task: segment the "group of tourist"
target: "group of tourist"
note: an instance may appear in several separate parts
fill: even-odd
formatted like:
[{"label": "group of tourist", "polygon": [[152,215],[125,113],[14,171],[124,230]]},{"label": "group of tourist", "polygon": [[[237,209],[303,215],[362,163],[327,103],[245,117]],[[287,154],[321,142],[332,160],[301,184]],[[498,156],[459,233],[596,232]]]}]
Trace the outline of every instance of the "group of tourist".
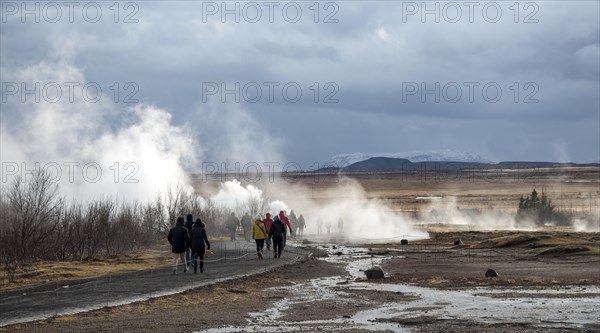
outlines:
[{"label": "group of tourist", "polygon": [[[266,214],[264,219],[261,218],[260,214],[256,216],[252,229],[252,239],[256,241],[257,256],[260,260],[263,258],[263,251],[266,241],[267,250],[270,250],[271,244],[273,244],[274,258],[280,258],[282,249],[285,247],[287,238],[287,231],[289,230],[290,237],[294,235],[294,230],[301,233],[305,226],[305,221],[303,216],[296,217],[293,211],[290,212],[289,218],[283,210],[277,215],[276,215],[271,219],[270,212]],[[296,229],[293,228],[293,225],[297,225]]]},{"label": "group of tourist", "polygon": [[184,265],[184,273],[190,269],[190,263],[193,267],[195,275],[199,266],[201,274],[203,271],[204,257],[206,249],[210,250],[210,243],[208,239],[204,223],[199,218],[194,221],[192,214],[188,214],[185,223],[183,217],[178,217],[175,226],[170,230],[167,238],[172,247],[173,265],[173,275],[177,274],[178,261],[181,260]]},{"label": "group of tourist", "polygon": [[[257,259],[264,259],[263,251],[266,243],[267,251],[273,246],[274,258],[280,258],[283,249],[286,245],[288,230],[291,238],[294,234],[302,234],[307,224],[302,214],[296,216],[292,210],[288,216],[283,210],[272,218],[270,213],[266,213],[264,219],[258,213],[252,224],[250,214],[246,213],[239,221],[233,212],[225,222],[231,240],[235,241],[238,228],[241,224],[245,240],[253,239],[256,243]],[[177,274],[177,268],[180,260],[183,264],[184,273],[193,267],[195,275],[199,269],[202,274],[204,270],[204,258],[206,249],[210,250],[210,243],[207,236],[205,224],[199,218],[194,221],[192,214],[188,214],[186,220],[181,217],[177,218],[175,227],[170,230],[167,238],[172,247],[173,267],[173,275]]]}]

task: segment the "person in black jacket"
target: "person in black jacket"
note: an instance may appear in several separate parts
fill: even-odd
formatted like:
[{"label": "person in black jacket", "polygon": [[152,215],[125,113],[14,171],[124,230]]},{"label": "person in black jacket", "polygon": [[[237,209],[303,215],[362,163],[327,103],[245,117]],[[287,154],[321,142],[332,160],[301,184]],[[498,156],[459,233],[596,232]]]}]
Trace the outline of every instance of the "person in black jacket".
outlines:
[{"label": "person in black jacket", "polygon": [[197,219],[192,229],[191,235],[190,235],[194,273],[195,274],[197,273],[198,261],[200,262],[200,272],[203,273],[203,267],[205,251],[205,243],[207,249],[210,250],[210,244],[207,235],[204,222],[202,223],[201,219]]},{"label": "person in black jacket", "polygon": [[[194,226],[194,218],[192,214],[188,214],[185,219],[185,227],[188,231],[188,235],[192,235],[192,229]],[[191,250],[189,243],[188,246],[185,250],[185,264],[187,267],[187,269],[190,269],[190,265],[192,264],[192,248]]]},{"label": "person in black jacket", "polygon": [[281,222],[280,217],[276,215],[269,231],[269,239],[272,239],[273,243],[274,253],[274,258],[280,258],[284,240],[286,233],[286,226]]},{"label": "person in black jacket", "polygon": [[[194,225],[193,216],[192,214],[188,214],[186,218],[185,226],[188,231],[188,235],[191,235],[192,229]],[[191,264],[192,255],[190,246],[188,243],[188,246],[185,251],[186,268],[188,269]]]},{"label": "person in black jacket", "polygon": [[240,221],[244,234],[244,238],[247,242],[251,240],[251,234],[253,226],[252,223],[252,219],[250,215],[246,212],[243,216]]},{"label": "person in black jacket", "polygon": [[236,238],[236,232],[240,222],[236,217],[234,212],[232,212],[226,222],[226,226],[229,231],[230,235],[230,240],[235,242]]},{"label": "person in black jacket", "polygon": [[[168,236],[168,240],[172,247],[173,265],[173,272],[174,276],[177,272],[177,268],[178,260],[179,258],[183,263],[184,259],[184,255],[185,251],[188,246],[189,242],[189,237],[187,229],[184,226],[184,221],[183,217],[178,217],[176,222],[176,226],[170,229]],[[187,272],[187,266],[184,265],[184,273]]]}]

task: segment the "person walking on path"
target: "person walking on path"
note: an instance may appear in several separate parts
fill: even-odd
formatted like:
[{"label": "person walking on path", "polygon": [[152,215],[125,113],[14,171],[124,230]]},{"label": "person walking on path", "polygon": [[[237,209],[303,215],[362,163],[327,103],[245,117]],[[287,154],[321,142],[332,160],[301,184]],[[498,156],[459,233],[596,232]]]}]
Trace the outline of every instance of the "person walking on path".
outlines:
[{"label": "person walking on path", "polygon": [[317,234],[320,235],[322,233],[323,221],[321,218],[318,218],[316,222],[317,224]]},{"label": "person walking on path", "polygon": [[198,267],[198,263],[199,261],[200,272],[203,273],[203,267],[205,251],[205,248],[210,250],[210,243],[208,239],[204,223],[198,218],[195,222],[193,226],[192,231],[190,235],[192,254],[194,273],[196,275]]},{"label": "person walking on path", "polygon": [[[292,230],[292,226],[288,218],[285,214],[285,211],[281,210],[279,214],[279,220],[289,229],[290,237],[294,236],[293,235]],[[287,235],[284,234],[283,247],[287,246],[286,245]]]},{"label": "person walking on path", "polygon": [[[186,217],[185,227],[188,231],[188,235],[191,235],[192,229],[194,225],[193,216],[192,214],[188,214]],[[187,270],[191,264],[192,255],[190,246],[189,243],[187,248],[186,246],[185,254],[186,266]]]},{"label": "person walking on path", "polygon": [[299,226],[297,217],[293,210],[291,210],[289,216],[288,216],[290,224],[291,227],[292,225],[294,229],[294,233],[297,237],[298,233]]},{"label": "person walking on path", "polygon": [[252,239],[256,241],[257,255],[258,259],[263,259],[263,255],[262,253],[264,246],[265,239],[269,238],[267,230],[265,223],[261,219],[260,215],[257,215],[254,223],[252,229]]},{"label": "person walking on path", "polygon": [[283,245],[284,245],[284,241],[286,234],[286,226],[280,221],[279,216],[275,216],[273,223],[269,232],[269,239],[272,239],[273,243],[274,254],[274,258],[280,258]]},{"label": "person walking on path", "polygon": [[244,238],[247,242],[251,240],[251,233],[252,225],[251,216],[247,213],[245,213],[241,219],[241,223],[244,234]]},{"label": "person walking on path", "polygon": [[[176,226],[170,229],[168,236],[168,240],[172,247],[173,267],[173,275],[177,275],[177,267],[179,258],[183,263],[185,259],[184,254],[186,249],[190,241],[187,229],[184,226],[184,221],[183,217],[178,217],[176,222]],[[187,272],[187,267],[188,266],[184,265],[184,273]]]},{"label": "person walking on path", "polygon": [[[271,214],[270,213],[266,213],[266,216],[264,220],[262,221],[264,222],[266,227],[267,233],[269,232],[273,221],[271,218]],[[267,246],[267,250],[270,250],[271,245],[271,241],[268,237],[266,240]]]},{"label": "person walking on path", "polygon": [[338,223],[338,231],[341,233],[343,230],[344,222],[342,218],[339,218]]},{"label": "person walking on path", "polygon": [[236,216],[234,212],[233,211],[228,219],[226,224],[230,234],[230,240],[235,242],[236,238],[236,232],[238,227],[240,223]]},{"label": "person walking on path", "polygon": [[304,230],[306,226],[306,223],[304,218],[302,214],[301,213],[298,219],[298,235],[302,234],[303,236],[304,234]]}]

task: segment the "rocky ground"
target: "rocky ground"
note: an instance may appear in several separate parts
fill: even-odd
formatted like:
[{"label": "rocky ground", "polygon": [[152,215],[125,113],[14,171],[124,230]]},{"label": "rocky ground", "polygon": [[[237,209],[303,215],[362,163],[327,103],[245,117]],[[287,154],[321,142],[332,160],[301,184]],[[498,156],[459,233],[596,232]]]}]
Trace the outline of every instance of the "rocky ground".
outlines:
[{"label": "rocky ground", "polygon": [[[46,332],[72,332],[85,331],[108,332],[240,332],[295,332],[299,331],[392,332],[593,332],[600,330],[600,258],[596,249],[599,234],[537,233],[467,233],[458,234],[448,233],[432,234],[430,240],[402,245],[397,243],[383,244],[344,245],[340,239],[337,243],[305,244],[313,256],[257,275],[196,288],[182,293],[127,305],[101,309],[80,314],[3,327],[0,331]],[[365,280],[364,270],[373,265],[383,267],[387,276],[382,280]],[[485,270],[494,268],[500,276],[486,279]],[[453,245],[459,237],[462,245]]]}]

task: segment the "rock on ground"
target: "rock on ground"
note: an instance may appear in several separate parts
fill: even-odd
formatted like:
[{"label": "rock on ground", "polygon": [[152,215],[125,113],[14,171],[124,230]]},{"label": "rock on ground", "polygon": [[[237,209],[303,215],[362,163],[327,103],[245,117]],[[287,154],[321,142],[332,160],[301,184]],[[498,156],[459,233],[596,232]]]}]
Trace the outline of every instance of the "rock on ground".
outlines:
[{"label": "rock on ground", "polygon": [[365,273],[366,277],[369,279],[383,279],[384,277],[384,273],[381,267],[373,267],[371,268],[366,270]]}]

